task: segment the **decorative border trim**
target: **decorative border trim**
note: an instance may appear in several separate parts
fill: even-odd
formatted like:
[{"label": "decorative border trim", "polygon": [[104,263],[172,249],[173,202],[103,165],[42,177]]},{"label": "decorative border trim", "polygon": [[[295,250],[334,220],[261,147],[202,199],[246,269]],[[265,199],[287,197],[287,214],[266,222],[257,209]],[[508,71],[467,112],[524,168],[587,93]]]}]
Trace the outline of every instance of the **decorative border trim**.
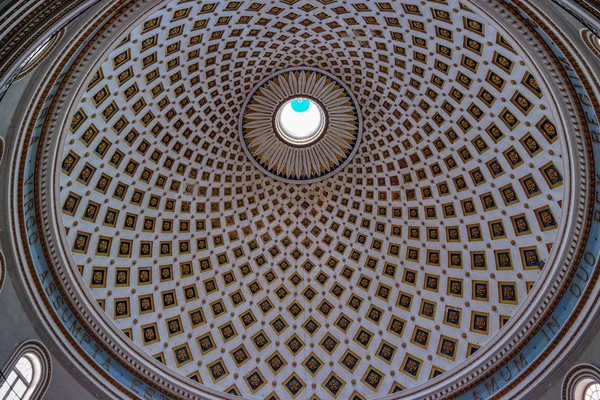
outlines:
[{"label": "decorative border trim", "polygon": [[[598,24],[600,21],[600,12],[592,7],[583,0],[550,0],[555,4],[569,14],[575,19],[588,28],[594,35],[600,39],[600,29],[598,29]],[[587,14],[585,16],[581,13]]]}]

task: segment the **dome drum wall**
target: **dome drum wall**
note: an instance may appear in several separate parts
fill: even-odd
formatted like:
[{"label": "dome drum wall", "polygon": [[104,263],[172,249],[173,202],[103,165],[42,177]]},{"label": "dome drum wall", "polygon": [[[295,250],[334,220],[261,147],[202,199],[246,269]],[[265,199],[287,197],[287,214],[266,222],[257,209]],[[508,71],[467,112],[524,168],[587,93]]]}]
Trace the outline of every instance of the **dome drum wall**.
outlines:
[{"label": "dome drum wall", "polygon": [[[74,231],[82,230],[83,232],[86,222],[80,219],[80,223],[76,225],[66,225],[71,220],[64,220],[68,222],[64,223],[72,232],[68,232],[65,237],[59,240],[63,240],[61,253],[60,256],[62,259],[56,259],[57,268],[62,269],[62,274],[68,275],[70,280],[75,284],[68,289],[68,292],[73,295],[73,300],[77,302],[78,306],[82,307],[81,310],[89,321],[94,320],[92,324],[97,329],[100,336],[103,340],[107,340],[111,343],[110,346],[121,347],[127,350],[119,350],[124,352],[119,355],[119,356],[135,364],[131,365],[135,368],[147,368],[147,365],[153,365],[156,367],[156,371],[160,371],[158,375],[154,375],[156,379],[160,379],[159,376],[166,376],[171,381],[180,382],[181,388],[179,394],[188,393],[199,393],[199,387],[185,384],[182,379],[177,378],[178,373],[173,373],[158,364],[152,364],[148,356],[144,354],[144,351],[137,348],[132,347],[127,343],[127,339],[113,333],[113,323],[119,324],[119,318],[103,315],[97,306],[93,306],[97,298],[89,294],[92,293],[99,293],[104,290],[103,296],[106,291],[102,288],[96,288],[91,291],[86,287],[94,275],[85,275],[85,282],[81,281],[77,276],[77,272],[79,272],[75,263],[72,258],[73,256],[67,252],[74,247],[71,245],[73,245]],[[41,210],[45,213],[43,221],[47,219],[51,225],[57,224],[55,227],[47,226],[44,228],[49,230],[44,234],[49,237],[52,237],[58,233],[62,236],[62,233],[65,227],[61,226],[63,222],[60,221],[60,215],[56,221],[56,215],[64,214],[64,210],[65,198],[61,197],[50,201],[54,193],[57,189],[59,182],[63,182],[60,186],[70,188],[66,192],[73,191],[76,186],[82,182],[75,183],[76,179],[71,180],[69,179],[62,181],[63,178],[59,178],[60,173],[56,171],[55,181],[42,177],[42,181],[40,181],[40,187],[45,187],[45,189],[41,190],[40,195],[42,196],[41,200],[41,204],[54,204],[56,210],[44,209],[44,205]],[[573,201],[574,204],[580,201],[575,198],[575,192],[578,194],[585,193],[585,188],[578,185],[585,186],[586,183],[585,178],[585,170],[580,174],[579,178],[577,176],[573,177],[573,173],[563,168],[561,177],[563,183],[562,187],[570,190],[565,190],[569,195],[564,197],[563,206],[563,215],[555,214],[554,218],[561,220],[561,229],[555,231],[560,236],[565,236],[571,238],[573,231],[567,231],[566,225],[571,226],[572,221],[570,216],[566,211],[573,209],[569,202]],[[520,299],[521,301],[520,305],[523,306],[531,304],[533,306],[535,303],[536,299],[541,299],[546,291],[555,290],[550,288],[554,284],[556,276],[564,274],[564,272],[558,270],[558,266],[555,270],[548,267],[543,270],[540,274],[540,280],[541,284],[533,287],[531,293],[536,295],[530,296],[525,299]],[[507,324],[505,330],[502,331],[503,338],[494,338],[496,341],[496,349],[498,349],[510,339],[510,336],[514,334],[517,338],[522,334],[516,332],[521,328],[517,322],[520,321],[532,320],[523,315],[528,311],[520,307],[519,314],[513,314],[515,322],[511,321]],[[42,164],[49,168],[53,165],[59,165],[64,162],[64,153],[59,157],[54,158],[52,148],[65,146],[69,146],[68,141],[63,139],[63,143],[59,146],[58,145],[56,136],[53,140],[45,140],[44,144],[49,151],[44,150],[44,153],[49,157]],[[426,384],[431,387],[431,394],[437,388],[433,385],[437,385],[440,389],[444,387],[453,379],[463,379],[458,377],[466,375],[460,375],[460,371],[452,370],[438,378]],[[556,117],[562,114],[556,111],[556,104],[547,104],[549,110],[543,114],[548,114],[555,118],[556,129],[560,132],[569,131],[571,127],[567,118],[563,119]],[[561,154],[570,161],[572,160],[575,165],[577,165],[574,161],[584,158],[586,157],[576,153],[571,154],[566,142],[560,141],[562,149],[557,146],[553,147],[555,153]],[[482,348],[482,352],[475,354],[466,362],[474,364],[472,369],[468,373],[474,374],[474,371],[482,360],[483,356],[490,353],[484,353]],[[67,117],[71,124],[71,117],[77,112],[76,108],[79,103],[77,98],[74,103],[74,108],[69,111],[63,110],[60,111],[62,118],[54,121],[67,120]],[[560,255],[562,257],[570,257],[566,252],[566,247],[571,244],[563,241],[562,248],[552,248],[552,254],[557,257]],[[302,189],[298,192],[285,191],[286,195],[293,199],[293,196],[298,196],[300,200],[295,200],[303,204],[301,200],[308,201],[310,197],[298,194],[296,193],[302,193]],[[560,261],[554,261],[546,256],[546,266],[562,265],[563,261],[568,261],[569,260],[560,259]],[[208,393],[218,399],[221,396],[228,397],[230,396],[218,394],[218,391],[207,389],[206,387],[202,387],[202,391]],[[84,88],[83,81],[81,78],[76,78],[68,83],[74,88],[79,86]],[[267,186],[267,181],[261,178],[257,184],[264,185],[267,187],[276,188],[278,183],[274,182]],[[237,385],[238,389],[245,393],[249,390],[246,384],[241,381]],[[337,177],[349,177],[343,173],[345,172],[340,172],[341,175],[332,177],[331,183],[338,182]],[[107,233],[112,232],[101,226],[100,231],[101,236],[107,236]],[[415,386],[414,388],[410,389],[406,392],[408,394],[413,393],[417,390],[423,390],[423,387]],[[310,199],[318,202],[322,195],[315,194],[323,192],[313,191],[315,192],[310,192],[315,195],[314,199]],[[256,381],[256,379],[265,379],[265,373],[261,374],[263,375],[251,376],[248,377]],[[159,286],[160,289],[169,289],[169,284],[164,284],[161,279]],[[310,215],[308,212],[299,211],[299,215],[306,219]],[[339,376],[339,371],[337,375],[330,377],[334,379],[333,381],[329,380],[329,383],[334,382],[335,384],[335,379],[339,378],[348,381],[350,381]],[[41,170],[43,175],[47,178],[50,170],[42,168]],[[530,315],[532,314],[539,313],[538,309],[532,307],[529,311]],[[544,92],[547,96],[550,91],[547,89],[545,84],[540,81],[541,86],[544,87]],[[53,129],[47,132],[59,132],[56,128],[56,121],[55,124],[51,124]],[[362,160],[365,156],[361,150],[356,157],[358,157]],[[301,254],[298,260],[307,260],[310,258]],[[347,166],[354,169],[359,168],[356,164],[351,163]],[[365,152],[368,152],[367,141],[360,145],[365,148]],[[329,385],[329,389],[325,387],[323,388],[324,392],[323,393],[331,392],[331,385]],[[497,362],[500,356],[496,355],[489,359]],[[326,190],[334,190],[329,188],[333,186],[326,186],[326,181],[322,187]],[[87,264],[83,271],[90,271],[86,269],[89,265],[96,266],[96,259],[93,264]],[[135,316],[142,321],[148,321],[148,319],[141,316]],[[81,91],[78,96],[79,98],[88,96]],[[413,332],[405,332],[405,337],[412,336]],[[418,342],[418,335],[415,335],[412,342]],[[205,358],[211,362],[213,358],[217,358],[216,356],[208,357]],[[78,260],[84,260],[88,255],[86,254],[79,258]],[[141,292],[143,288],[139,286],[133,288]],[[206,369],[206,364],[202,365],[198,365],[198,369],[202,368]],[[117,287],[114,287],[115,293],[124,293],[124,291],[119,292]],[[523,288],[517,288],[523,290],[519,292],[523,297],[525,294]],[[550,86],[554,88],[558,88],[558,85],[551,83]],[[213,382],[213,386],[222,390],[221,387]],[[538,181],[542,185],[544,181],[542,176]],[[51,250],[51,254],[56,254],[57,248]],[[253,297],[248,291],[245,295],[249,298]],[[544,165],[536,166],[535,170],[539,170]],[[368,272],[363,274],[366,278],[370,278]],[[94,310],[94,314],[98,313],[97,315],[93,315],[87,310]],[[231,366],[229,370],[230,375],[234,375]],[[290,218],[293,218],[293,214],[284,214]],[[121,324],[121,326],[127,330],[129,326]],[[375,370],[370,370],[373,372],[382,371],[382,368]],[[105,304],[108,308],[112,307],[107,301]],[[323,319],[319,324],[323,324],[328,319]],[[561,109],[566,109],[567,105],[561,105]],[[65,131],[65,135],[72,135],[72,133]],[[121,232],[124,238],[127,238],[126,233]],[[411,342],[410,338],[406,338],[406,343]],[[52,245],[57,243],[52,243],[52,239],[50,239],[49,244]],[[235,255],[232,251],[229,255],[235,257]],[[185,235],[178,235],[185,240]],[[289,358],[288,353],[285,353],[285,358]],[[297,382],[288,380],[287,383],[292,383]],[[133,360],[144,360],[139,363]],[[278,270],[274,269],[278,274],[282,274]],[[84,304],[80,302],[83,300],[86,303],[83,309]],[[79,169],[78,171],[77,176],[81,176]],[[87,101],[89,102],[93,101],[88,97]],[[131,287],[129,287],[125,290],[131,291]],[[173,350],[174,352],[177,345],[176,342]],[[90,245],[96,246],[95,241]],[[576,179],[583,179],[580,183]],[[174,357],[177,357],[176,353],[172,353]],[[578,132],[578,129],[574,129],[573,132]],[[569,163],[566,160],[564,167]],[[408,346],[411,346],[415,343],[409,343]],[[396,381],[397,376],[391,379]],[[557,193],[562,193],[560,188]],[[326,266],[323,271],[328,271]],[[206,382],[206,375],[204,375],[205,384]],[[132,295],[132,299],[138,297]],[[117,312],[117,306],[113,309]],[[254,315],[260,315],[256,311]],[[515,345],[519,339],[518,339],[514,341]],[[118,236],[114,235],[115,241]],[[201,361],[205,359],[200,356]],[[349,386],[347,381],[345,387]],[[92,165],[93,167],[98,168],[98,166]],[[111,319],[115,319],[115,322],[112,322]],[[372,140],[369,138],[364,138],[367,140]],[[247,213],[252,213],[249,209]],[[115,279],[117,279],[118,275],[115,275]],[[205,311],[205,315],[210,311]],[[287,348],[282,348],[287,352]],[[307,382],[305,377],[303,382]],[[388,374],[387,379],[391,378]],[[267,322],[271,321],[269,317]],[[137,322],[141,324],[146,322]],[[456,364],[460,366],[465,364]],[[87,115],[92,116],[89,112]],[[505,159],[509,160],[510,156]],[[473,303],[477,304],[474,299]],[[140,328],[139,324],[136,329]],[[563,115],[567,115],[566,111]],[[69,186],[68,182],[72,182]],[[248,282],[249,286],[252,282]],[[501,350],[499,354],[503,354]],[[336,384],[340,384],[339,380]],[[169,389],[173,387],[167,386]],[[381,395],[380,391],[377,395]],[[249,393],[248,397],[252,397]],[[535,71],[536,75],[539,72]],[[394,256],[389,258],[394,259]],[[63,268],[68,265],[68,268]],[[477,274],[476,271],[472,274]],[[83,287],[78,287],[79,284]],[[512,295],[507,297],[512,298]],[[322,353],[320,358],[323,358]],[[226,357],[223,354],[223,359]],[[425,374],[425,371],[420,373]],[[201,187],[196,189],[203,189]],[[254,236],[258,239],[260,237]],[[386,328],[382,326],[383,330]],[[215,337],[216,333],[212,336]],[[128,352],[129,355],[125,356]],[[122,138],[118,140],[124,140]],[[112,142],[116,144],[116,141]],[[527,146],[524,143],[523,146]],[[577,190],[573,189],[577,187]],[[112,203],[112,200],[108,201]],[[75,257],[79,257],[76,254]],[[118,301],[118,298],[114,299]],[[311,304],[309,302],[305,304]],[[376,302],[372,303],[376,305]],[[526,327],[530,329],[530,326]],[[238,327],[237,330],[241,330]],[[491,350],[491,346],[488,350]],[[408,363],[404,364],[408,366]],[[192,394],[187,396],[193,396]],[[113,203],[108,204],[112,205]]]}]

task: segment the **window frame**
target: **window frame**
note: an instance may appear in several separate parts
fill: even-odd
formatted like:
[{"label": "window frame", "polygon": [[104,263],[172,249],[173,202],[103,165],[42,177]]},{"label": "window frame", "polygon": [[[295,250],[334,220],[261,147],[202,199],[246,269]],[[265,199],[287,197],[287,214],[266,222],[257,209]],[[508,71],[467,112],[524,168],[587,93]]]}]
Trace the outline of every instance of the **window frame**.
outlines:
[{"label": "window frame", "polygon": [[[42,398],[48,388],[51,377],[51,359],[48,351],[42,343],[36,340],[28,340],[20,345],[15,351],[2,369],[2,376],[0,376],[0,388],[6,384],[12,386],[19,381],[23,382],[27,388],[21,398],[22,400],[26,400]],[[20,370],[17,369],[17,364],[22,358],[26,358],[31,365],[32,369],[32,376],[29,382]],[[1,400],[5,400],[9,397],[13,389],[9,389]],[[17,374],[13,380],[9,379],[12,373]]]},{"label": "window frame", "polygon": [[582,363],[584,364],[579,364],[570,369],[563,379],[562,392],[562,400],[585,400],[586,391],[593,383],[600,384],[600,368],[596,367],[595,365]]},{"label": "window frame", "polygon": [[[6,269],[4,255],[2,251],[0,249],[0,293],[2,290],[6,274]],[[0,138],[0,165],[1,163],[3,158],[4,146],[4,142],[2,138]]]}]

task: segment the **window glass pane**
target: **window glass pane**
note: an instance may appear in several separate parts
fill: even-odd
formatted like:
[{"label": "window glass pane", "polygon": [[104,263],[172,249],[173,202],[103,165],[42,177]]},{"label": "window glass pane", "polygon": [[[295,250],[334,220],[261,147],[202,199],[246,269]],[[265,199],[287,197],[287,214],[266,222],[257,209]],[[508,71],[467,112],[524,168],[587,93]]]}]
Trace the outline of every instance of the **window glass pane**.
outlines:
[{"label": "window glass pane", "polygon": [[24,382],[20,379],[18,379],[13,386],[13,390],[9,393],[8,400],[21,400],[27,389],[27,387]]},{"label": "window glass pane", "polygon": [[8,382],[4,382],[0,388],[0,399],[4,399],[4,398],[10,389]]},{"label": "window glass pane", "polygon": [[3,383],[1,387],[0,388],[0,399],[4,399],[7,394],[11,389],[10,389],[13,384],[14,386],[14,383],[17,377],[17,375],[13,370],[8,376],[7,381]]},{"label": "window glass pane", "polygon": [[23,63],[22,66],[25,66],[30,62],[37,56],[50,44],[51,40],[51,38],[49,38],[41,45],[32,52]]},{"label": "window glass pane", "polygon": [[16,380],[17,376],[16,372],[13,370],[8,376],[7,381],[12,385],[15,380]]},{"label": "window glass pane", "polygon": [[30,383],[32,378],[33,372],[33,367],[29,359],[25,356],[21,357],[16,366],[16,368],[21,374],[27,383]]}]

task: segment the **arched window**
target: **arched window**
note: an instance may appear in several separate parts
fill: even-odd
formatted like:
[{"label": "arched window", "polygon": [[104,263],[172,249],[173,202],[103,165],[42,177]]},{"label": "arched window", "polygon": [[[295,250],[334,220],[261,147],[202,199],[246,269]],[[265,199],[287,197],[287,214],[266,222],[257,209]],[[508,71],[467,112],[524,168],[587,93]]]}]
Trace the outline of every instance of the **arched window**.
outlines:
[{"label": "arched window", "polygon": [[[3,284],[5,279],[6,271],[4,256],[1,250],[0,253],[0,291],[2,290]],[[3,142],[0,138],[0,162],[2,161],[3,143]]]},{"label": "arched window", "polygon": [[9,361],[5,369],[0,374],[0,400],[25,400],[42,398],[48,386],[50,378],[50,359],[48,353],[41,343],[34,341],[29,341],[22,344]]},{"label": "arched window", "polygon": [[593,365],[589,364],[579,364],[571,369],[564,378],[563,383],[563,400],[600,400],[600,369]]},{"label": "arched window", "polygon": [[62,39],[64,35],[64,28],[55,33],[33,50],[21,64],[19,72],[15,79],[15,81],[24,77],[30,73],[55,49]]},{"label": "arched window", "polygon": [[581,30],[581,35],[585,43],[590,50],[600,59],[600,38],[593,34],[589,29],[586,28]]},{"label": "arched window", "polygon": [[23,78],[36,69],[42,62],[48,56],[52,53],[59,44],[64,35],[65,29],[63,28],[55,33],[41,44],[32,50],[27,57],[10,77],[7,81],[0,89],[0,99],[1,101],[8,89],[14,82]]}]

